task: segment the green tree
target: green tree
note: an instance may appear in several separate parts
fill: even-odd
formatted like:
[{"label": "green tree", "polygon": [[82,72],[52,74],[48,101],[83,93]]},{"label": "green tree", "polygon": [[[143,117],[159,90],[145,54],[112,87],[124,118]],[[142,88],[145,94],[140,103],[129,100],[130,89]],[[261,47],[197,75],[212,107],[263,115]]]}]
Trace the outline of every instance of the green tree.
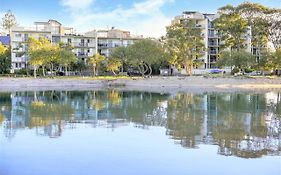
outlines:
[{"label": "green tree", "polygon": [[122,61],[120,59],[116,58],[109,58],[107,62],[107,71],[111,71],[114,75],[117,75],[116,71],[119,71],[121,66],[122,66]]},{"label": "green tree", "polygon": [[236,50],[238,51],[246,47],[245,38],[244,36],[247,34],[248,28],[248,24],[246,20],[242,18],[238,12],[237,12],[235,7],[228,5],[219,9],[218,13],[219,13],[220,17],[215,20],[214,25],[215,27],[219,32],[222,42],[221,41],[221,46],[227,48],[231,48],[231,50]]},{"label": "green tree", "polygon": [[78,72],[80,76],[82,75],[82,71],[86,70],[88,67],[86,63],[84,62],[86,61],[81,60],[77,60],[77,61],[72,63],[71,65],[72,69],[73,70]]},{"label": "green tree", "polygon": [[245,70],[246,68],[250,68],[250,67],[255,65],[256,61],[254,56],[250,53],[244,50],[238,50],[240,51],[235,51],[229,52],[231,51],[225,51],[220,54],[220,58],[217,63],[218,66],[220,67],[225,66],[229,66],[237,68],[241,70]]},{"label": "green tree", "polygon": [[134,67],[137,67],[142,74],[143,76],[147,73],[149,77],[152,73],[152,65],[155,64],[160,63],[163,58],[164,52],[164,51],[160,43],[161,42],[151,40],[149,39],[145,39],[136,42],[132,45],[128,47],[128,52],[127,50],[128,56],[127,55],[128,63],[128,64]]},{"label": "green tree", "polygon": [[110,56],[110,58],[112,58],[120,60],[122,64],[121,67],[121,72],[124,72],[124,65],[126,64],[127,60],[127,48],[125,47],[119,47],[115,48],[111,51]]},{"label": "green tree", "polygon": [[69,66],[73,63],[77,61],[77,59],[73,52],[72,53],[72,48],[68,46],[69,47],[60,47],[58,50],[59,58],[58,62],[60,66],[65,68],[65,75],[68,75],[68,71],[67,71]]},{"label": "green tree", "polygon": [[196,26],[195,22],[192,20],[187,20],[167,27],[167,34],[165,42],[166,51],[169,53],[170,57],[169,62],[174,65],[178,67],[185,67],[186,71],[188,75],[192,75],[192,71],[193,67],[197,65],[203,61],[199,59],[204,55],[204,53],[205,49],[202,36],[201,35],[202,29],[197,27]]},{"label": "green tree", "polygon": [[4,29],[8,30],[8,31],[11,37],[11,28],[17,25],[16,19],[14,15],[11,11],[12,10],[8,10],[4,15],[4,17],[2,19],[2,25]]},{"label": "green tree", "polygon": [[98,53],[96,54],[92,57],[89,58],[89,63],[92,65],[93,69],[93,75],[96,76],[98,75],[98,71],[100,64],[101,66],[102,61],[106,60],[104,59],[106,58]]},{"label": "green tree", "polygon": [[[51,44],[50,43],[46,38],[39,38],[38,40],[34,38],[30,37],[28,41],[28,46],[29,48],[28,53],[30,60],[29,59],[29,64],[33,66],[34,74],[35,79],[37,76],[37,70],[40,66],[44,66],[47,62],[46,55],[46,51],[43,49],[47,46]],[[44,69],[43,67],[43,74],[45,74]]]},{"label": "green tree", "polygon": [[11,55],[10,48],[6,49],[8,48],[5,48],[0,42],[0,73],[2,74],[9,73],[11,66]]}]

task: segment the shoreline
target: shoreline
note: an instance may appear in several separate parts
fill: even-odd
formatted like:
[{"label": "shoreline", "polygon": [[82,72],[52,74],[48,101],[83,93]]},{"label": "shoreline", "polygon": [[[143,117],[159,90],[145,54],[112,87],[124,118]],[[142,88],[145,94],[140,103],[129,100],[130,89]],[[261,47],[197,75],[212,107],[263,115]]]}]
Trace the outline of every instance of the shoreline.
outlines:
[{"label": "shoreline", "polygon": [[236,78],[232,77],[218,78],[206,78],[201,76],[187,77],[162,77],[157,77],[145,78],[135,77],[106,79],[98,78],[97,79],[88,77],[84,78],[80,77],[50,78],[40,78],[36,79],[32,78],[12,78],[0,77],[0,92],[32,91],[62,90],[68,90],[72,91],[77,90],[81,91],[84,90],[98,90],[111,89],[131,91],[165,92],[169,93],[178,92],[234,92],[238,91],[255,92],[264,92],[281,91],[281,77],[271,78],[262,77],[254,78]]}]

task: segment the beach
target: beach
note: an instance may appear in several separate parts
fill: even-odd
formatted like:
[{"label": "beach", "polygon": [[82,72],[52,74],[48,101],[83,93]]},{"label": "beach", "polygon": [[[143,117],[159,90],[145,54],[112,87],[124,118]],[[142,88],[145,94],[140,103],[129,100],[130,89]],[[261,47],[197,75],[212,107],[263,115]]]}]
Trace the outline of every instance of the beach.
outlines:
[{"label": "beach", "polygon": [[207,78],[202,76],[186,77],[162,77],[158,76],[156,77],[144,78],[136,77],[103,79],[103,78],[82,77],[56,78],[36,78],[38,79],[30,78],[0,78],[0,92],[13,91],[26,91],[49,90],[89,90],[94,89],[100,90],[110,88],[127,90],[150,91],[162,92],[177,91],[191,92],[198,91],[206,92],[213,91],[281,91],[281,78],[277,77],[263,77],[251,78],[233,77]]}]

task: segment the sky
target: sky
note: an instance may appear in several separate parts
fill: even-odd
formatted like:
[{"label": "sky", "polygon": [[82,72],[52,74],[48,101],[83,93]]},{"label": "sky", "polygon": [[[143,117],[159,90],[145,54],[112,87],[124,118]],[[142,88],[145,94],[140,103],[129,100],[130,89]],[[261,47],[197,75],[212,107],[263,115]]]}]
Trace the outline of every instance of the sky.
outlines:
[{"label": "sky", "polygon": [[[0,17],[2,17],[7,10],[11,10],[15,14],[18,24],[22,26],[29,26],[36,21],[47,21],[50,19],[54,19],[68,27],[74,27],[80,34],[95,29],[108,29],[112,27],[125,30],[129,30],[133,34],[143,35],[147,37],[158,37],[165,34],[165,27],[169,25],[171,21],[175,16],[179,15],[184,11],[198,11],[204,13],[216,13],[218,8],[228,4],[237,5],[245,1],[243,0],[0,0]],[[260,3],[264,5],[276,8],[281,8],[281,0],[247,0],[253,2]]]}]

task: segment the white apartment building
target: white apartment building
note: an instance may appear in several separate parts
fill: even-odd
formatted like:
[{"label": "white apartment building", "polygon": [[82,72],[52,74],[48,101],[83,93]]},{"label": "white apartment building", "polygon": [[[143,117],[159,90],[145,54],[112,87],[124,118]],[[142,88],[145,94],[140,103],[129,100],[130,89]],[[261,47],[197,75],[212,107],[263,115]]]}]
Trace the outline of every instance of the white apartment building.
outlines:
[{"label": "white apartment building", "polygon": [[29,27],[16,27],[12,28],[11,37],[11,47],[12,51],[11,54],[12,68],[11,70],[12,74],[15,70],[19,70],[27,67],[29,58],[27,52],[28,51],[27,44],[28,38],[31,37],[38,39],[41,37],[47,38],[51,43],[58,43],[62,42],[66,44],[70,44],[74,48],[73,51],[77,57],[83,60],[89,56],[93,56],[96,52],[96,37],[75,34],[75,29],[62,26],[62,24],[57,21],[53,20],[49,20],[48,22],[35,22],[33,26]]},{"label": "white apartment building", "polygon": [[[216,62],[219,58],[219,54],[221,47],[220,48],[221,43],[220,36],[219,38],[218,32],[214,27],[214,20],[218,18],[220,16],[217,14],[205,14],[197,12],[191,11],[187,11],[182,13],[182,15],[178,16],[177,16],[172,20],[172,24],[179,23],[190,20],[194,21],[196,25],[194,27],[199,28],[203,31],[201,35],[205,44],[205,49],[206,47],[205,55],[201,58],[197,58],[200,59],[205,63],[202,67],[197,67],[200,69],[209,69],[216,68]],[[247,49],[250,53],[252,50],[251,45],[250,28],[248,32],[248,33],[245,34],[246,46]]]},{"label": "white apartment building", "polygon": [[98,53],[107,57],[109,56],[112,49],[118,47],[122,46],[126,47],[132,44],[137,40],[143,39],[142,36],[131,35],[129,31],[125,31],[113,28],[109,30],[95,30],[88,32],[83,35],[77,34],[73,28],[65,27],[57,21],[53,20],[49,20],[48,22],[35,22],[32,27],[16,27],[12,28],[11,37],[11,46],[12,50],[11,54],[12,62],[12,68],[11,70],[12,74],[15,70],[19,70],[27,67],[29,59],[27,53],[28,50],[27,45],[28,38],[31,37],[38,39],[41,37],[47,38],[51,43],[60,43],[60,42],[71,45],[73,47],[73,51],[78,58],[84,61]]},{"label": "white apartment building", "polygon": [[132,35],[129,31],[125,31],[113,28],[109,30],[101,30],[97,31],[97,44],[98,42],[97,48],[98,48],[97,52],[104,56],[109,57],[111,52],[113,48],[120,47],[126,47],[133,44],[135,41],[143,39],[143,36],[139,35]]}]

